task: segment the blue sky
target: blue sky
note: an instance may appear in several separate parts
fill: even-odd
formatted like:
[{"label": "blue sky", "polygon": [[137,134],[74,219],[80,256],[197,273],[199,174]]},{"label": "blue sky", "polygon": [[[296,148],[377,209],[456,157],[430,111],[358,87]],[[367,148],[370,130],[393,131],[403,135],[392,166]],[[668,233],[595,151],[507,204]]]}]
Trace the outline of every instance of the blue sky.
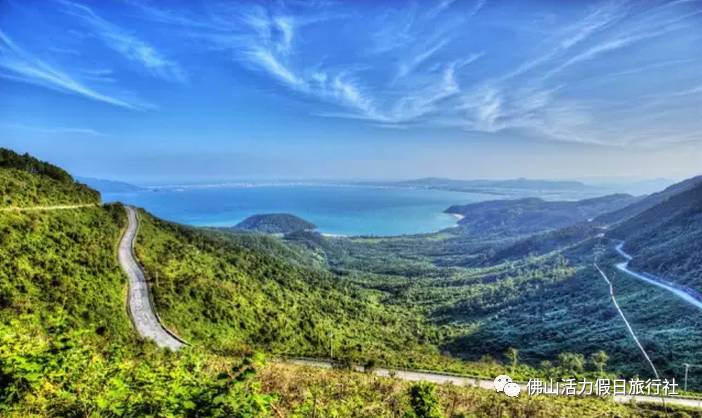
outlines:
[{"label": "blue sky", "polygon": [[427,176],[466,178],[502,178],[513,177],[570,178],[604,176],[679,178],[702,173],[702,1],[631,2],[452,0],[412,2],[353,1],[204,2],[80,1],[65,0],[37,1],[0,0],[0,144],[53,161],[80,175],[139,181],[182,179],[279,178],[401,178]]}]

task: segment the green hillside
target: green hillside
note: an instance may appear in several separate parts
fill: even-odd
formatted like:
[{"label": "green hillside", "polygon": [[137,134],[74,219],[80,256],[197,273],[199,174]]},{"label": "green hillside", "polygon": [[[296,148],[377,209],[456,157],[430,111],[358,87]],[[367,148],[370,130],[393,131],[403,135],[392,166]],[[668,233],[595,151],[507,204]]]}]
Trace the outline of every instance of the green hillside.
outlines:
[{"label": "green hillside", "polygon": [[0,207],[22,207],[44,205],[84,204],[99,203],[100,199],[99,193],[82,184],[76,183],[67,172],[55,166],[38,160],[26,154],[20,155],[0,147]]}]

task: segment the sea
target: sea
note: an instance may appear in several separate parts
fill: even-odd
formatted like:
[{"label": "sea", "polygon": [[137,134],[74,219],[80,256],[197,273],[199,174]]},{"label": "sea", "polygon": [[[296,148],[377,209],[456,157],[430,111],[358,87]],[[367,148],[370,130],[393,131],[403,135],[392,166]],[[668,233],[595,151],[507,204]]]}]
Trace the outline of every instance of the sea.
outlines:
[{"label": "sea", "polygon": [[433,232],[456,226],[457,217],[443,212],[451,205],[470,203],[498,198],[493,194],[405,188],[349,185],[210,185],[155,187],[137,191],[101,194],[104,202],[118,201],[143,208],[163,219],[194,226],[231,227],[253,214],[286,213],[295,215],[315,224],[319,232],[332,235],[355,236],[389,236]]}]

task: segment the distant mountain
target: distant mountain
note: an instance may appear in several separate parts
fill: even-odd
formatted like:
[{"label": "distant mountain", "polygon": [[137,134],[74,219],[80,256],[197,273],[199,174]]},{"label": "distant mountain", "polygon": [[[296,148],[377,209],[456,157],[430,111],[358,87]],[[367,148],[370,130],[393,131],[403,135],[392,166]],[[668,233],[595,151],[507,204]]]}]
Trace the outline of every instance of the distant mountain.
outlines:
[{"label": "distant mountain", "polygon": [[595,219],[598,223],[607,224],[612,224],[624,221],[637,215],[665,201],[671,197],[682,192],[692,189],[698,185],[702,184],[702,176],[697,176],[672,185],[659,192],[651,194],[642,198],[628,206],[599,216]]},{"label": "distant mountain", "polygon": [[78,181],[87,185],[103,193],[112,193],[133,192],[145,190],[143,188],[127,183],[119,181],[108,180],[88,177],[76,177]]},{"label": "distant mountain", "polygon": [[622,208],[636,201],[635,197],[624,194],[614,194],[601,197],[576,201],[546,201],[539,198],[528,198],[512,200],[500,200],[488,201],[465,205],[456,205],[450,207],[444,212],[463,216],[458,225],[459,230],[464,233],[485,235],[490,234],[505,235],[528,234],[547,231],[564,227],[587,221],[601,214]]},{"label": "distant mountain", "polygon": [[315,225],[299,217],[289,214],[260,214],[251,216],[234,226],[233,229],[249,231],[253,231],[272,234],[286,234],[298,231],[312,230],[316,228]]},{"label": "distant mountain", "polygon": [[[662,202],[641,212],[621,223],[608,232],[609,237],[626,240],[624,249],[634,256],[630,266],[635,269],[659,275],[702,292],[702,184],[701,177],[696,177],[677,184],[654,196],[659,201],[663,195],[668,197]],[[679,192],[671,195],[674,190]]]},{"label": "distant mountain", "polygon": [[576,181],[564,181],[538,180],[521,178],[508,180],[459,180],[429,177],[406,181],[396,182],[395,185],[402,186],[467,191],[491,189],[530,190],[555,191],[556,190],[575,190],[587,188],[583,183]]}]

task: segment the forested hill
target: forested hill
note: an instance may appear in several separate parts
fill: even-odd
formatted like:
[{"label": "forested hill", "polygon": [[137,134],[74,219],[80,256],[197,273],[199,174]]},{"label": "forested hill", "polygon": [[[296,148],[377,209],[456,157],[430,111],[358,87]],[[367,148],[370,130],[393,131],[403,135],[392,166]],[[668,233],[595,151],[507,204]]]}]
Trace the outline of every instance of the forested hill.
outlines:
[{"label": "forested hill", "polygon": [[626,240],[624,249],[635,257],[630,265],[636,269],[656,274],[702,291],[702,185],[699,181],[700,177],[696,177],[697,184],[691,188],[673,195],[662,202],[620,224],[607,234],[612,237]]},{"label": "forested hill", "polygon": [[293,215],[281,213],[282,214],[262,214],[250,216],[236,225],[233,229],[237,230],[252,231],[273,234],[285,234],[298,231],[311,230],[316,229],[315,225],[303,219]]},{"label": "forested hill", "polygon": [[561,228],[588,220],[598,215],[622,208],[636,201],[635,197],[624,194],[614,194],[601,197],[576,201],[546,201],[539,198],[530,198],[511,200],[498,200],[482,202],[460,206],[451,206],[445,212],[464,216],[459,222],[459,231],[471,234],[489,234],[502,235],[529,234]]},{"label": "forested hill", "polygon": [[91,203],[99,203],[100,199],[99,193],[82,184],[78,183],[64,170],[54,165],[39,160],[27,154],[21,155],[7,149],[0,148],[0,207],[20,207],[44,205],[57,205]]}]

